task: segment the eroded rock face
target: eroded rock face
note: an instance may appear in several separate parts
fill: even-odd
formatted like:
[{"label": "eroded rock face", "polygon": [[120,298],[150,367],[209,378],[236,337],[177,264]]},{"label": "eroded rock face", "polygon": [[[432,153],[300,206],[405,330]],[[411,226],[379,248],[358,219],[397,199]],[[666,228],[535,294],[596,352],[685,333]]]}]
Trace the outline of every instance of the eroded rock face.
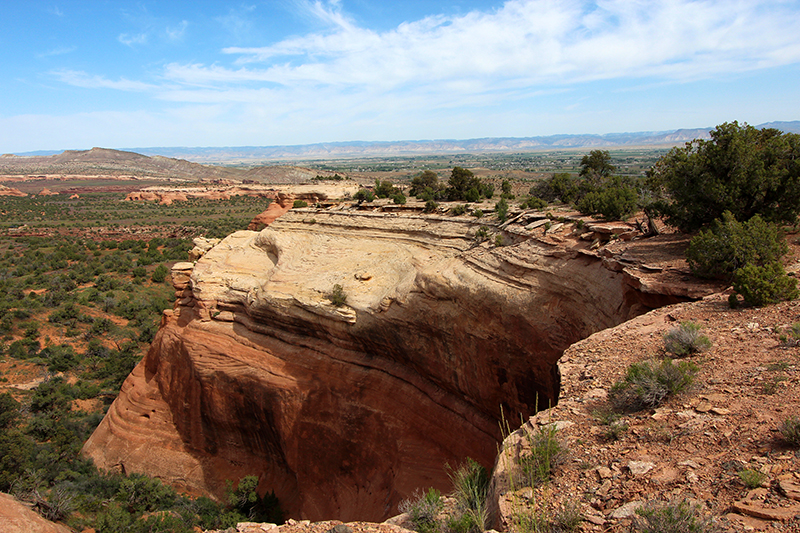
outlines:
[{"label": "eroded rock face", "polygon": [[[290,211],[261,232],[237,231],[207,252],[177,288],[180,305],[166,313],[149,353],[126,381],[120,395],[83,449],[101,468],[145,472],[192,492],[222,495],[226,480],[259,474],[262,490],[274,490],[290,517],[379,520],[396,513],[397,504],[419,487],[449,488],[444,464],[456,465],[469,455],[490,468],[496,454],[502,410],[507,418],[525,417],[557,401],[559,388],[558,356],[573,341],[679,298],[653,292],[627,268],[591,253],[508,234],[512,246],[475,245],[476,222],[449,218],[318,212],[310,224],[308,214]],[[347,296],[346,306],[334,307],[327,297],[337,283]]]}]

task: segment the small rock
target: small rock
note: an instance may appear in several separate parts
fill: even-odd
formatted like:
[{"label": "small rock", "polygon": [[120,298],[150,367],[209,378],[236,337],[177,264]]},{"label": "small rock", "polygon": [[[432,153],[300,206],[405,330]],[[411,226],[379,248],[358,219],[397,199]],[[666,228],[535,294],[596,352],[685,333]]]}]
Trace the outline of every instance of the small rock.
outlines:
[{"label": "small rock", "polygon": [[686,466],[695,469],[699,469],[700,465],[694,461],[690,459],[689,459],[679,463],[679,466]]},{"label": "small rock", "polygon": [[629,502],[616,509],[611,513],[611,517],[616,519],[620,519],[632,517],[638,509],[642,507],[646,503],[643,501],[636,500]]},{"label": "small rock", "polygon": [[599,525],[600,526],[605,525],[606,521],[603,517],[595,515],[589,514],[588,514],[584,516],[585,520],[595,525]]},{"label": "small rock", "polygon": [[629,461],[628,466],[630,472],[634,475],[644,475],[655,467],[655,464],[651,462],[641,461]]},{"label": "small rock", "polygon": [[722,416],[727,415],[731,413],[731,411],[725,408],[715,407],[710,410],[710,411],[715,414]]},{"label": "small rock", "polygon": [[776,508],[771,508],[752,501],[738,501],[733,503],[732,507],[737,511],[744,514],[758,518],[774,521],[785,521],[793,519],[796,516],[800,515],[800,505],[795,505],[790,507]]},{"label": "small rock", "polygon": [[602,467],[597,467],[596,471],[597,471],[598,475],[601,480],[606,479],[608,479],[612,477],[612,472],[609,468],[600,466]]},{"label": "small rock", "polygon": [[327,531],[326,533],[353,533],[353,529],[348,526],[344,524],[337,524],[337,525]]},{"label": "small rock", "polygon": [[794,483],[788,480],[781,480],[778,485],[780,490],[789,498],[800,502],[800,484]]},{"label": "small rock", "polygon": [[604,498],[607,497],[610,490],[612,486],[611,480],[607,480],[597,489],[596,494]]},{"label": "small rock", "polygon": [[608,395],[607,390],[596,388],[598,389],[593,389],[588,392],[586,396],[590,399],[606,399]]},{"label": "small rock", "polygon": [[701,401],[695,408],[696,411],[700,413],[705,413],[709,412],[712,408],[713,407],[711,403],[705,401]]}]

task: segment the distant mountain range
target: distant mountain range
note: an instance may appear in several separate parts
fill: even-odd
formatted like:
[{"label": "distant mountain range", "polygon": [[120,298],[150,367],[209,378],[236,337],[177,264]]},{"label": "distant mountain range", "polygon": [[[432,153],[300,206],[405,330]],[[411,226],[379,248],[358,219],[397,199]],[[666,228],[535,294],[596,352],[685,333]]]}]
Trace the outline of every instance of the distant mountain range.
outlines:
[{"label": "distant mountain range", "polygon": [[[238,163],[251,164],[273,161],[427,155],[492,152],[527,152],[545,150],[642,146],[660,146],[679,145],[697,138],[708,139],[712,127],[669,131],[598,134],[557,135],[519,138],[510,137],[461,140],[426,140],[383,142],[355,141],[286,146],[202,147],[164,147],[130,148],[124,149],[144,155],[176,158],[199,163]],[[776,128],[785,132],[800,133],[800,121],[785,121],[760,124],[757,128]],[[38,151],[18,155],[32,156],[55,155],[60,151]]]}]

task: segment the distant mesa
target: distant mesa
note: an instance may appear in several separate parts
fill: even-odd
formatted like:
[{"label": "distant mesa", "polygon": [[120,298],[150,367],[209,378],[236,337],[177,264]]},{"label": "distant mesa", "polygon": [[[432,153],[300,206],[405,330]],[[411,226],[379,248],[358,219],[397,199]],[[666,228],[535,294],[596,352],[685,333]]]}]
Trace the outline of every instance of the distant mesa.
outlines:
[{"label": "distant mesa", "polygon": [[26,197],[27,194],[17,189],[8,187],[6,186],[0,185],[0,196]]}]

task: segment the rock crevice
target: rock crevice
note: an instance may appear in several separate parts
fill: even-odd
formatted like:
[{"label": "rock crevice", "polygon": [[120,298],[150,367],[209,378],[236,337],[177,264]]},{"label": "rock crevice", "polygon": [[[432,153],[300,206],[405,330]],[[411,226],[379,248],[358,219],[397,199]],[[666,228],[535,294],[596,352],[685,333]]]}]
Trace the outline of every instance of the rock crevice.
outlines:
[{"label": "rock crevice", "polygon": [[[661,305],[686,299],[687,293],[638,275],[636,261],[609,269],[609,259],[569,244],[543,243],[516,230],[509,246],[477,245],[474,236],[479,224],[465,219],[303,210],[291,210],[261,232],[237,231],[209,250],[194,266],[182,264],[173,272],[178,298],[175,309],[167,312],[149,353],[124,384],[122,393],[83,450],[102,468],[121,468],[153,474],[187,491],[222,496],[226,480],[258,474],[262,490],[274,490],[290,517],[380,520],[395,513],[398,503],[420,487],[448,488],[445,464],[455,465],[469,455],[489,468],[496,455],[501,414],[526,417],[558,400],[560,382],[557,359],[571,343]],[[335,307],[327,296],[338,283],[348,298],[345,306]]]}]

